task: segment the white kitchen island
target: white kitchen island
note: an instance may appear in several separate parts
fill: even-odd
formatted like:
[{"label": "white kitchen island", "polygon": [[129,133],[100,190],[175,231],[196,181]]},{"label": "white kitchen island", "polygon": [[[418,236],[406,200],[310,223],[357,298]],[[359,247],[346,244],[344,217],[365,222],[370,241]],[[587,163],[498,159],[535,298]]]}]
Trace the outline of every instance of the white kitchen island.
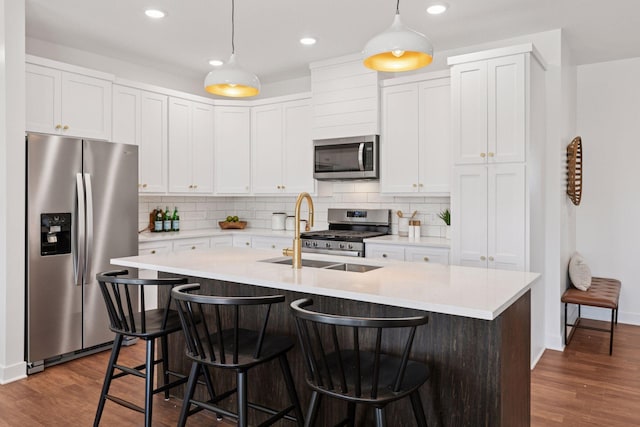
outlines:
[{"label": "white kitchen island", "polygon": [[[283,294],[288,302],[301,297],[313,297],[315,309],[365,316],[393,316],[413,313],[417,310],[429,313],[429,322],[416,337],[412,357],[428,364],[432,370],[432,380],[421,392],[430,425],[516,426],[529,425],[530,403],[530,288],[539,274],[432,264],[384,261],[311,254],[303,254],[304,259],[382,266],[377,269],[362,273],[310,267],[294,270],[289,266],[264,261],[282,257],[278,251],[237,248],[220,248],[200,251],[113,259],[111,263],[118,266],[156,270],[166,275],[183,275],[202,285],[202,292],[220,295],[250,295]],[[270,322],[280,333],[296,334],[287,304],[273,312]],[[304,404],[308,399],[301,356],[297,348],[290,356],[298,389]],[[401,401],[389,406],[389,417],[405,425],[412,425],[411,411]],[[170,345],[174,360],[183,354],[183,344],[179,340]],[[327,401],[324,410],[327,419],[340,409],[330,410],[331,404]],[[188,364],[182,360],[183,366],[177,367],[188,372]],[[389,351],[395,351],[392,337]],[[168,292],[159,297],[166,300]]]}]

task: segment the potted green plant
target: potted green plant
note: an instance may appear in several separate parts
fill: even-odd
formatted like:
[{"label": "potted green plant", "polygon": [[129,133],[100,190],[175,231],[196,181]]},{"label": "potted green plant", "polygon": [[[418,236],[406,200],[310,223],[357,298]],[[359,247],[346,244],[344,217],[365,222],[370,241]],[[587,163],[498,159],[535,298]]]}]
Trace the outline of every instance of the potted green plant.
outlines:
[{"label": "potted green plant", "polygon": [[448,208],[439,213],[438,216],[446,225],[446,238],[450,240],[450,212]]}]

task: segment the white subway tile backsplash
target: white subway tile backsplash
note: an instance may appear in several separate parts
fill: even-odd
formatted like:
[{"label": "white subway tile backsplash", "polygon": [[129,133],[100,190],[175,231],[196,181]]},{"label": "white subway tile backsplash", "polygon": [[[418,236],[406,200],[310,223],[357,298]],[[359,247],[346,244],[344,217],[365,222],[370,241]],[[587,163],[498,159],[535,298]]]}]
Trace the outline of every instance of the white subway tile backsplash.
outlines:
[{"label": "white subway tile backsplash", "polygon": [[[238,215],[240,219],[248,221],[248,228],[270,228],[272,212],[284,212],[288,215],[294,215],[295,194],[286,196],[239,196],[235,197],[169,196],[139,196],[139,230],[147,226],[149,212],[159,205],[163,210],[166,205],[177,206],[181,216],[181,228],[185,230],[218,227],[217,222],[225,219],[227,215]],[[332,188],[331,196],[314,197],[315,217],[315,230],[327,229],[327,209],[332,208],[351,208],[388,209],[392,210],[392,233],[397,234],[397,210],[402,211],[405,216],[410,216],[414,211],[418,211],[415,218],[420,220],[422,224],[421,230],[423,236],[444,237],[446,233],[445,225],[436,215],[441,211],[450,207],[449,197],[399,196],[384,195],[379,193],[379,183],[375,181],[369,182],[344,182],[328,183]],[[307,207],[304,203],[301,212],[303,217],[307,216]]]}]

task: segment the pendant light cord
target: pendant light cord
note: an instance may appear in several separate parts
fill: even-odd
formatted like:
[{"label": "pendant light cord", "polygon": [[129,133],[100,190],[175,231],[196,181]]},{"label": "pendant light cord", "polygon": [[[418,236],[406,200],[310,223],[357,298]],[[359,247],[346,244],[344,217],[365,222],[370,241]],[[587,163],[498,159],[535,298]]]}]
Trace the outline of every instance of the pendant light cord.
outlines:
[{"label": "pendant light cord", "polygon": [[397,0],[396,15],[399,15],[399,4],[400,0]]},{"label": "pendant light cord", "polygon": [[235,52],[235,46],[234,42],[235,32],[235,20],[234,16],[235,8],[235,0],[232,0],[232,11],[231,15],[232,19],[232,38],[231,42],[232,46],[232,54],[236,53]]}]

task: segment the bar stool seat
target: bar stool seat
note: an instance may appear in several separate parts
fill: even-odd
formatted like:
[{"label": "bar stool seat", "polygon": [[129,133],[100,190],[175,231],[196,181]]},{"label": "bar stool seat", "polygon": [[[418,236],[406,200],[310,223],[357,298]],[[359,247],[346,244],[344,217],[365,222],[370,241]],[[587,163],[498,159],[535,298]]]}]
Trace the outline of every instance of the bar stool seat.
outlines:
[{"label": "bar stool seat", "polygon": [[[94,427],[98,427],[107,400],[144,414],[144,425],[148,427],[152,426],[152,411],[153,395],[161,392],[165,393],[165,399],[169,398],[169,389],[188,382],[186,376],[170,371],[169,368],[167,336],[181,330],[181,324],[177,311],[170,309],[171,299],[166,307],[145,310],[145,288],[152,286],[173,286],[187,283],[186,279],[181,278],[159,279],[144,279],[124,277],[128,274],[127,269],[100,273],[96,275],[107,309],[110,321],[110,330],[116,333],[94,421]],[[133,375],[145,379],[145,395],[143,407],[109,393],[112,381],[128,375]],[[146,342],[146,352],[145,363],[132,367],[118,364],[118,357],[125,337],[136,337]],[[162,364],[163,384],[154,387],[155,365]],[[162,358],[156,358],[155,347],[156,339],[161,339]],[[139,297],[141,311],[138,311],[136,293]],[[171,382],[170,376],[178,378]]]},{"label": "bar stool seat", "polygon": [[[237,419],[238,427],[248,427],[248,409],[251,408],[270,415],[268,419],[259,425],[266,426],[284,418],[302,426],[305,421],[295,388],[286,353],[293,348],[295,343],[291,337],[270,334],[266,333],[271,305],[283,302],[285,297],[281,295],[254,297],[223,297],[194,294],[201,287],[197,283],[175,287],[171,293],[178,309],[186,342],[186,355],[192,362],[191,368],[177,427],[184,427],[188,417],[204,409]],[[248,401],[248,374],[251,369],[278,358],[291,405],[281,409],[274,409]],[[209,368],[236,371],[236,387],[216,395],[210,390],[209,395],[202,399],[195,398],[195,390],[199,380],[202,376],[206,385],[211,383]],[[240,327],[241,319],[255,320],[262,318],[259,331]],[[219,402],[234,395],[236,396],[236,413],[219,406]],[[256,393],[260,391],[260,384],[255,384],[257,388]],[[197,319],[203,319],[199,324]]]}]

